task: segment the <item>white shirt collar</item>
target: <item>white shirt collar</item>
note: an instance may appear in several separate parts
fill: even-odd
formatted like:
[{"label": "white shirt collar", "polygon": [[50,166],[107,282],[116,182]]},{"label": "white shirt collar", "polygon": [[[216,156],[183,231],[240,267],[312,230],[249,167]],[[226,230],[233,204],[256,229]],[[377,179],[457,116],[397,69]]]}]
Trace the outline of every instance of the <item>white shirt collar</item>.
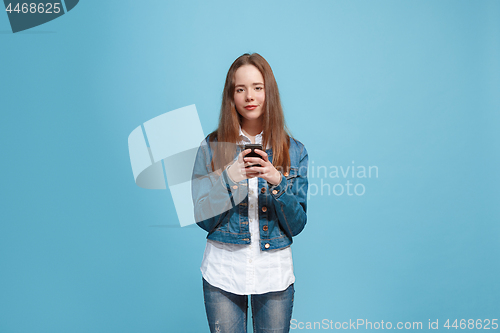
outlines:
[{"label": "white shirt collar", "polygon": [[[251,140],[242,132],[241,125],[239,125],[240,144],[251,143]],[[263,142],[263,131],[260,132],[260,133],[255,136],[255,143],[258,144],[262,144]],[[266,150],[271,148],[270,143],[268,143],[266,149]]]},{"label": "white shirt collar", "polygon": [[[239,133],[240,137],[243,136],[248,139],[250,140],[243,132],[240,124],[239,127]],[[258,137],[262,137],[263,133],[263,131],[260,132],[260,133],[256,135],[256,140],[257,138]]]}]

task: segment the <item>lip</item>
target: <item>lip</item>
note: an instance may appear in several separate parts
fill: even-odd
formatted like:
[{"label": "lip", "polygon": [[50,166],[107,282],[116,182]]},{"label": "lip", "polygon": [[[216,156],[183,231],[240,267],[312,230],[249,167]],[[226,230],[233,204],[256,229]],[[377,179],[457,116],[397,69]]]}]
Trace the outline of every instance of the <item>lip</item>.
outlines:
[{"label": "lip", "polygon": [[243,108],[245,108],[245,109],[249,110],[253,110],[258,107],[255,105],[249,105]]}]

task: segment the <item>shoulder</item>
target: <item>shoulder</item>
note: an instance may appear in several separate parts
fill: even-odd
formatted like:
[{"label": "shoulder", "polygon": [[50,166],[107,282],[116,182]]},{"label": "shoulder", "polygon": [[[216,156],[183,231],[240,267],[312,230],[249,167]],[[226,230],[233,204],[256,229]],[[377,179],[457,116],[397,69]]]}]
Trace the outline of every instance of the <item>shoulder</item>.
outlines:
[{"label": "shoulder", "polygon": [[290,136],[290,149],[293,149],[297,151],[301,154],[304,152],[307,154],[307,151],[304,144],[300,141]]},{"label": "shoulder", "polygon": [[217,140],[217,136],[216,131],[209,133],[202,141],[201,140],[200,146],[208,146],[210,142],[216,142]]}]

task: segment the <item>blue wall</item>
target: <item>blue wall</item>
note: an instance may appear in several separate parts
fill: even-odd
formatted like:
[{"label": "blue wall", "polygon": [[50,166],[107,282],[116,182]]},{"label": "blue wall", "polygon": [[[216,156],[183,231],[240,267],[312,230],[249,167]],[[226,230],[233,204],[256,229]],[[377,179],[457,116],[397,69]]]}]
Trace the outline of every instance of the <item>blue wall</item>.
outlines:
[{"label": "blue wall", "polygon": [[[0,15],[0,109],[1,115],[0,332],[207,332],[199,269],[205,244],[205,231],[194,226],[180,229],[169,190],[145,190],[135,185],[128,155],[127,137],[134,128],[159,114],[195,103],[206,135],[216,127],[225,73],[234,59],[245,52],[259,52],[270,62],[279,85],[288,126],[309,151],[310,191],[307,226],[292,245],[296,278],[296,292],[293,316],[297,324],[325,320],[342,323],[361,319],[373,322],[422,322],[425,331],[429,322],[439,320],[439,331],[447,319],[499,319],[500,238],[500,157],[500,1],[335,1],[155,1],[81,1],[70,13],[34,29],[12,35],[6,13]],[[360,178],[357,171],[373,166],[371,177]]]}]

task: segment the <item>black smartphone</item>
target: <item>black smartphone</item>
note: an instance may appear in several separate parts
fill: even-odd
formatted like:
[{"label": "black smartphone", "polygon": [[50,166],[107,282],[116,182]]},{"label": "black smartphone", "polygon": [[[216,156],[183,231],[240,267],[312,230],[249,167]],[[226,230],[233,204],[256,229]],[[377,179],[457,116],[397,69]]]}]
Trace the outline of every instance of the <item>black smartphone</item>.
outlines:
[{"label": "black smartphone", "polygon": [[[263,150],[262,144],[245,144],[244,149],[244,150],[251,149],[251,152],[250,152],[243,157],[259,157],[263,160],[262,156],[255,152],[254,149],[258,149]],[[245,168],[256,166],[262,166],[259,164],[256,164],[248,166]]]}]

